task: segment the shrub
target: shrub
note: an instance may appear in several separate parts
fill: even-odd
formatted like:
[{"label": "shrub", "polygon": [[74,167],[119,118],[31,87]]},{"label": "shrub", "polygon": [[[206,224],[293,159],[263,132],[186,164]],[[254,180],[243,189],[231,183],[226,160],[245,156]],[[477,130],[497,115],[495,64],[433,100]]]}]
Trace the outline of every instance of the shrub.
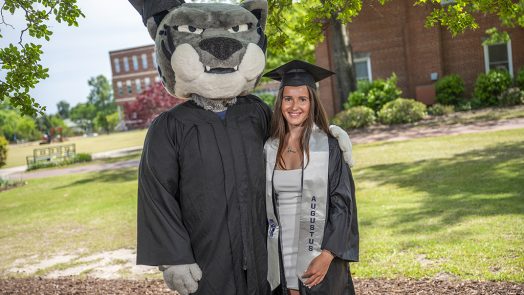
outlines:
[{"label": "shrub", "polygon": [[437,81],[435,85],[436,93],[436,98],[438,103],[446,105],[456,105],[463,99],[464,95],[464,83],[461,77],[454,74],[452,75],[445,76]]},{"label": "shrub", "polygon": [[474,97],[480,100],[481,104],[484,106],[493,106],[498,104],[498,96],[508,88],[512,84],[511,78],[508,72],[503,70],[491,70],[486,74],[480,74],[475,82]]},{"label": "shrub", "polygon": [[429,114],[435,116],[440,116],[449,114],[454,112],[454,107],[451,105],[443,105],[438,103],[433,105],[427,109],[428,113]]},{"label": "shrub", "polygon": [[368,107],[364,106],[357,106],[344,111],[340,112],[332,119],[332,123],[339,126],[344,129],[348,129],[359,128],[368,126],[372,124],[376,121],[376,117],[374,111]]},{"label": "shrub", "polygon": [[76,154],[73,160],[74,163],[84,162],[88,162],[92,161],[92,157],[91,154],[85,153],[80,153]]},{"label": "shrub", "polygon": [[517,87],[513,87],[506,90],[501,94],[498,97],[498,105],[503,106],[511,106],[520,104],[524,104],[524,91],[520,90],[521,89]]},{"label": "shrub", "polygon": [[85,162],[89,162],[93,160],[91,154],[83,153],[78,153],[72,158],[61,161],[39,162],[32,164],[28,167],[27,171],[45,168],[56,167],[65,166],[77,163]]},{"label": "shrub", "polygon": [[524,67],[520,69],[515,77],[515,85],[521,89],[524,89]]},{"label": "shrub", "polygon": [[6,164],[7,158],[8,141],[2,136],[0,136],[0,167],[4,166]]},{"label": "shrub", "polygon": [[378,117],[381,122],[385,124],[394,124],[409,123],[418,121],[422,119],[426,116],[426,107],[423,103],[410,99],[399,98],[393,101],[386,103],[382,109],[378,112]]},{"label": "shrub", "polygon": [[384,104],[400,97],[402,91],[397,86],[397,77],[395,73],[391,77],[386,80],[380,79],[374,80],[373,82],[363,81],[359,82],[357,91],[354,92],[349,95],[348,100],[344,105],[345,109],[358,106],[366,106],[372,109],[376,112],[380,110]]}]

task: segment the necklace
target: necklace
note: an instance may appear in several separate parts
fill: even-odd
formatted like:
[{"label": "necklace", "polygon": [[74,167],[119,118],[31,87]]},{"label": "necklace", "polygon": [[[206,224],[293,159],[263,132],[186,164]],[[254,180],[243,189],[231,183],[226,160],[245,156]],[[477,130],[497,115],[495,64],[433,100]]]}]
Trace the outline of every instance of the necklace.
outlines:
[{"label": "necklace", "polygon": [[289,146],[288,145],[287,152],[290,153],[296,153],[297,151],[297,150],[292,148]]}]

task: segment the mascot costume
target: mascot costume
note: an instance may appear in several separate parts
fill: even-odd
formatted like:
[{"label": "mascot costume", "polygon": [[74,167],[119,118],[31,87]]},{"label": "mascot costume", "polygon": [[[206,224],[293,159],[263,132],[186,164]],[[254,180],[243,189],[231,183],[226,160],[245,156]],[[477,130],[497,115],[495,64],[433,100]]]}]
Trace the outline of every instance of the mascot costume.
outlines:
[{"label": "mascot costume", "polygon": [[[184,3],[178,0],[129,0],[139,13],[151,36],[155,40],[158,71],[167,92],[189,100],[158,116],[150,126],[144,145],[139,171],[138,208],[137,263],[159,266],[167,286],[183,295],[190,294],[264,295],[268,293],[266,235],[264,144],[269,135],[271,109],[257,97],[249,94],[259,80],[265,66],[266,37],[264,31],[267,15],[267,1],[256,0],[246,1],[239,5],[216,3]],[[348,135],[338,127],[334,132],[339,135],[339,143],[345,153],[346,160],[350,161],[351,146]]]}]

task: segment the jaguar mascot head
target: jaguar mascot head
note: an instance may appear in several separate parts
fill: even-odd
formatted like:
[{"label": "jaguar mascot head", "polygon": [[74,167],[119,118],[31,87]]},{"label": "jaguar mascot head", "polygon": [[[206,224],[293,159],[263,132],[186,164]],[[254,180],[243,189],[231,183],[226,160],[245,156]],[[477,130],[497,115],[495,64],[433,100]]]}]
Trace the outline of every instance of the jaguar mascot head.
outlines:
[{"label": "jaguar mascot head", "polygon": [[195,95],[212,100],[225,100],[249,93],[258,82],[265,66],[266,37],[264,32],[267,15],[267,1],[256,0],[246,1],[239,5],[219,3],[184,3],[178,0],[129,0],[140,14],[151,36],[155,40],[158,71],[164,85],[168,92],[179,97],[189,98]]}]

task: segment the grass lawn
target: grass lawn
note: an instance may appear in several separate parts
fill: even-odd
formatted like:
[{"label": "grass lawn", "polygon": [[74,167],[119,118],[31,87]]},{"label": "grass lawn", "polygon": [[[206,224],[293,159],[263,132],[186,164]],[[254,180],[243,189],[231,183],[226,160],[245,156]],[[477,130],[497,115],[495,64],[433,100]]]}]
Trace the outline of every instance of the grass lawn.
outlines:
[{"label": "grass lawn", "polygon": [[[524,129],[515,130],[437,137],[398,142],[377,143],[354,146],[356,165],[353,171],[356,180],[361,239],[361,261],[351,265],[355,277],[414,277],[455,276],[462,279],[524,281]],[[63,176],[29,181],[26,186],[0,193],[0,275],[17,259],[35,257],[45,258],[61,253],[73,253],[80,248],[92,253],[100,251],[135,247],[136,199],[136,168],[113,171]]]},{"label": "grass lawn", "polygon": [[13,144],[9,145],[8,149],[7,164],[3,168],[25,165],[26,163],[26,156],[33,155],[33,149],[38,148],[47,147],[65,144],[75,143],[77,153],[94,153],[142,145],[145,139],[146,129],[126,132],[115,133],[108,135],[101,135],[94,137],[75,137],[69,138],[65,143],[54,143],[50,145],[39,145],[38,142],[33,142],[21,144]]}]

